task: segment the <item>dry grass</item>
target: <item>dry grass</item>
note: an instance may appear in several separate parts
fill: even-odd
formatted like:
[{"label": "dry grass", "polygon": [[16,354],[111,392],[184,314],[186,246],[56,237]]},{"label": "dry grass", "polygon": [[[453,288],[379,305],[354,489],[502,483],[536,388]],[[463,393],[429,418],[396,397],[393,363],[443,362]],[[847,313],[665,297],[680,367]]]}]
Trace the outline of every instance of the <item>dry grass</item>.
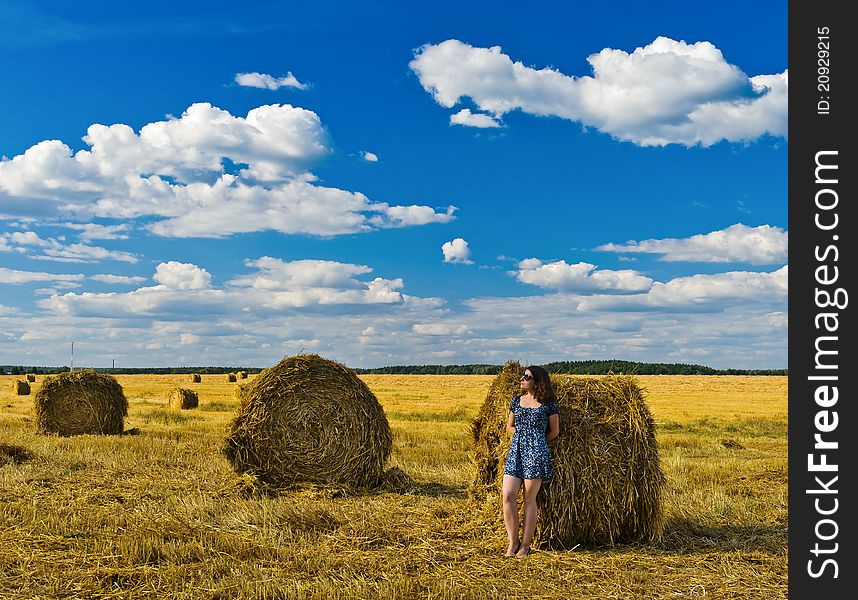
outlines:
[{"label": "dry grass", "polygon": [[[506,542],[499,510],[476,510],[465,489],[472,479],[470,423],[486,393],[491,376],[361,376],[385,408],[395,441],[389,464],[410,476],[376,491],[351,496],[338,487],[308,486],[281,493],[265,493],[234,471],[218,451],[238,404],[223,376],[205,375],[196,387],[201,405],[192,417],[167,410],[166,394],[185,379],[181,376],[118,376],[130,404],[126,427],[138,435],[54,437],[35,434],[31,398],[12,395],[10,376],[0,380],[0,598],[511,598],[731,598],[787,598],[787,422],[786,377],[705,377],[639,376],[655,420],[662,467],[667,478],[665,535],[658,544],[538,552],[523,561],[501,559]],[[744,448],[724,447],[723,440],[733,440]],[[166,413],[185,419],[156,418]]]}]

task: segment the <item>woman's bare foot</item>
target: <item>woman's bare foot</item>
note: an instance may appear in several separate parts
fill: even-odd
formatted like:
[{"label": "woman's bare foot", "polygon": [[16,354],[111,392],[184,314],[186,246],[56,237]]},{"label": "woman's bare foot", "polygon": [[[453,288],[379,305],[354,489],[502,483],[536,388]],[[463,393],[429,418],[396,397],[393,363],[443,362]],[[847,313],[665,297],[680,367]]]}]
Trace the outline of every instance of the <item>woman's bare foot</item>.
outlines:
[{"label": "woman's bare foot", "polygon": [[526,557],[532,553],[532,551],[529,547],[525,547],[519,546],[519,548],[515,554],[516,559],[521,559]]},{"label": "woman's bare foot", "polygon": [[504,553],[504,557],[509,558],[515,556],[519,549],[521,545],[519,541],[515,546],[509,546],[505,554]]}]

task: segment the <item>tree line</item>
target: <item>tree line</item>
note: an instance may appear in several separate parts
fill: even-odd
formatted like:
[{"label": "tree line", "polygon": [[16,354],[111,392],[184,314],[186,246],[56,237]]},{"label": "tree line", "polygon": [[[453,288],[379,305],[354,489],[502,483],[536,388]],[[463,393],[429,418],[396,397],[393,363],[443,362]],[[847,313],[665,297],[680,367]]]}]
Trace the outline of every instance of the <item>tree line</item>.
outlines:
[{"label": "tree line", "polygon": [[[584,360],[582,361],[560,361],[548,363],[543,365],[550,373],[587,375],[624,374],[649,375],[788,375],[788,369],[716,369],[703,365],[679,363],[653,363],[619,360]],[[467,374],[494,375],[500,372],[504,365],[482,364],[465,364],[461,365],[414,365],[388,366],[377,368],[359,368],[351,369],[358,374],[407,374],[462,375]],[[98,368],[94,368],[96,372],[122,374],[222,374],[240,371],[257,374],[262,368],[244,367],[223,367],[209,366],[205,367]],[[69,371],[69,366],[55,367],[44,367],[13,365],[0,365],[0,373],[15,375],[34,374],[51,374]]]}]

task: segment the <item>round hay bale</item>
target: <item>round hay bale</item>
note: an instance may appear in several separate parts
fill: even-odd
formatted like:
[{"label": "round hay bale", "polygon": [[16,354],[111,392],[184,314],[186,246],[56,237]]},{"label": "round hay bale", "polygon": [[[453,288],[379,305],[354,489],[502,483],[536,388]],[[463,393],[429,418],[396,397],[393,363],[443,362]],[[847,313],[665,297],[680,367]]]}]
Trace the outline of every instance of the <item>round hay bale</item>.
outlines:
[{"label": "round hay bale", "polygon": [[199,401],[197,392],[186,388],[177,387],[171,391],[169,398],[169,404],[170,408],[181,409],[188,409],[198,407]]},{"label": "round hay bale", "polygon": [[38,431],[42,433],[55,433],[61,435],[94,434],[121,434],[123,430],[123,420],[127,413],[128,403],[121,386],[113,376],[87,370],[63,373],[45,378],[41,387],[34,396],[34,409]]},{"label": "round hay bale", "polygon": [[285,358],[278,364],[261,372],[252,382],[242,387],[240,409],[233,422],[224,452],[238,472],[255,474],[261,481],[274,485],[287,485],[298,482],[333,483],[357,487],[377,485],[392,447],[392,434],[382,407],[372,392],[353,372],[342,365],[314,354],[304,354]]},{"label": "round hay bale", "polygon": [[245,379],[248,377],[248,373],[245,371],[241,371],[237,372],[237,378],[240,379]]},{"label": "round hay bale", "polygon": [[234,373],[230,373],[226,375],[226,381],[229,382],[236,382],[236,374]]},{"label": "round hay bale", "polygon": [[201,375],[199,374],[193,373],[195,374],[191,374],[190,379],[191,383],[200,383],[201,381]]},{"label": "round hay bale", "polygon": [[13,394],[20,396],[25,395],[29,395],[31,391],[30,385],[27,381],[19,380],[15,379],[12,383]]},{"label": "round hay bale", "polygon": [[35,382],[36,380],[36,375],[34,374],[27,374],[26,377],[27,382]]},{"label": "round hay bale", "polygon": [[[571,548],[578,544],[591,546],[657,540],[661,535],[664,523],[663,493],[665,478],[661,470],[653,420],[641,389],[634,377],[612,375],[596,378],[553,375],[552,380],[560,409],[560,435],[551,445],[554,466],[552,480],[544,481],[537,499],[538,513],[536,538],[542,546],[556,548]],[[474,439],[474,458],[477,474],[471,488],[472,494],[479,496],[494,492],[499,495],[510,438],[506,430],[507,411],[512,397],[520,394],[519,378],[524,369],[518,362],[509,362],[494,380],[472,428]]]}]

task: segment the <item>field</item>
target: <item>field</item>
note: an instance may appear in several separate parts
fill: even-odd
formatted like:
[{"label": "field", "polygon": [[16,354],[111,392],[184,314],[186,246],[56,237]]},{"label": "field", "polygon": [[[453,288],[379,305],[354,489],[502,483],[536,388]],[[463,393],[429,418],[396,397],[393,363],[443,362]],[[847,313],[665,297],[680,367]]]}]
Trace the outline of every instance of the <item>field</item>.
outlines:
[{"label": "field", "polygon": [[[223,376],[206,375],[195,385],[185,376],[117,376],[129,400],[128,435],[60,437],[36,435],[32,418],[32,396],[14,396],[11,376],[0,376],[0,598],[611,598],[787,598],[787,377],[734,376],[639,376],[656,421],[663,470],[667,476],[666,525],[663,539],[656,544],[537,552],[523,560],[501,558],[506,544],[499,503],[470,501],[466,488],[472,478],[469,423],[486,394],[492,376],[364,375],[363,379],[385,407],[395,440],[390,465],[401,468],[413,481],[355,494],[335,487],[305,486],[287,491],[260,491],[247,476],[236,475],[219,451],[238,403]],[[167,395],[177,384],[199,391],[199,409],[168,410]]]}]

